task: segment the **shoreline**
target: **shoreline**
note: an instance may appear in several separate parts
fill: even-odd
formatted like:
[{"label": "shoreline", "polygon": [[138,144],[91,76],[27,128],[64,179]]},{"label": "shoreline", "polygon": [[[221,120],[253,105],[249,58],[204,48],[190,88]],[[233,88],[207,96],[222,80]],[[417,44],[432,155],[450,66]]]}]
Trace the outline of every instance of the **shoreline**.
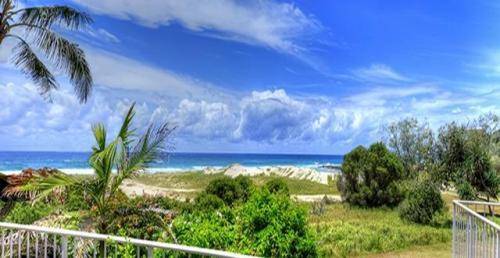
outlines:
[{"label": "shoreline", "polygon": [[[210,171],[210,173],[215,173],[212,171],[218,171],[221,173],[230,168],[235,166],[239,166],[244,168],[250,171],[266,171],[278,169],[283,168],[293,168],[302,170],[304,169],[313,170],[319,173],[325,173],[329,174],[334,173],[340,173],[341,164],[307,165],[274,165],[252,166],[242,165],[235,163],[228,166],[196,166],[183,168],[175,167],[153,167],[146,170],[145,173],[174,173],[197,172],[205,172]],[[67,174],[78,175],[89,175],[93,173],[93,168],[55,168]],[[0,170],[0,173],[7,174],[13,174],[20,173],[22,169],[17,170],[8,169],[4,170]]]}]

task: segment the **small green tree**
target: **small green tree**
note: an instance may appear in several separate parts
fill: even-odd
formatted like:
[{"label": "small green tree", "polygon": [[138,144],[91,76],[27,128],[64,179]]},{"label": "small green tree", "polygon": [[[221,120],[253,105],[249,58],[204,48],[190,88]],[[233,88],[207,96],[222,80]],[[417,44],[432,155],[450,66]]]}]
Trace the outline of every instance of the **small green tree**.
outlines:
[{"label": "small green tree", "polygon": [[386,142],[391,151],[393,151],[401,160],[405,170],[405,172],[409,177],[414,178],[420,173],[432,170],[434,166],[436,155],[434,145],[434,135],[428,124],[429,123],[420,123],[416,118],[409,118],[391,124],[386,128],[387,138]]},{"label": "small green tree", "polygon": [[497,127],[498,119],[493,116],[493,120],[488,120],[483,117],[471,123],[465,124],[451,123],[440,128],[437,144],[438,155],[440,163],[439,168],[433,177],[444,184],[455,186],[462,199],[469,199],[484,198],[487,200],[497,197],[500,185],[499,171],[496,171],[493,162],[492,153],[495,136],[498,131]]},{"label": "small green tree", "polygon": [[35,177],[20,188],[20,191],[36,193],[37,199],[50,195],[54,190],[59,189],[80,188],[90,196],[90,206],[95,218],[96,226],[99,233],[107,233],[109,221],[107,216],[112,208],[113,201],[120,193],[119,188],[124,180],[132,177],[145,170],[165,148],[164,144],[174,129],[169,123],[165,122],[157,125],[152,123],[141,137],[137,137],[134,129],[130,128],[135,114],[134,109],[134,105],[132,105],[126,115],[117,136],[109,143],[107,137],[107,132],[103,124],[96,124],[92,128],[96,142],[89,160],[90,165],[94,170],[94,175],[90,178],[82,181],[63,173],[58,173],[48,177]]},{"label": "small green tree", "polygon": [[345,155],[342,167],[343,172],[338,181],[338,187],[344,200],[351,204],[370,207],[386,205],[391,206],[398,205],[403,198],[404,194],[400,183],[404,178],[403,165],[396,155],[390,152],[383,143],[379,142],[371,145],[369,149],[359,146]]}]

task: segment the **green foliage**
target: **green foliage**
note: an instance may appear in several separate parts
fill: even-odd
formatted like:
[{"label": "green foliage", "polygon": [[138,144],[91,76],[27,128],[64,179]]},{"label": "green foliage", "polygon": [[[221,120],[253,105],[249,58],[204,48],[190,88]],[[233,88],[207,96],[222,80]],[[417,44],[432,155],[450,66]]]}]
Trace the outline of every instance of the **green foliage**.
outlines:
[{"label": "green foliage", "polygon": [[112,202],[110,211],[105,217],[105,223],[109,226],[105,229],[109,232],[121,232],[122,235],[135,238],[153,240],[171,240],[171,236],[168,229],[168,224],[172,222],[174,215],[179,212],[176,210],[179,209],[176,201],[162,197],[139,197],[128,200],[116,200]]},{"label": "green foliage", "polygon": [[361,206],[372,207],[385,205],[390,206],[396,206],[403,199],[404,194],[401,183],[404,178],[403,166],[401,162],[395,154],[389,152],[383,143],[376,143],[371,145],[368,149],[360,146],[345,155],[342,167],[343,172],[338,182],[338,187],[343,197],[348,203]]},{"label": "green foliage", "polygon": [[[494,136],[497,132],[496,126],[486,122],[481,119],[470,124],[462,124],[452,123],[440,128],[437,145],[438,154],[440,163],[439,169],[434,177],[445,184],[452,184],[459,190],[460,198],[467,199],[476,199],[482,196],[488,198],[496,198],[498,194],[500,185],[500,178],[492,163],[492,147]],[[498,123],[497,120],[492,120],[491,123]]]},{"label": "green foliage", "polygon": [[217,210],[225,206],[225,205],[224,201],[215,195],[206,193],[207,192],[203,192],[199,194],[198,194],[196,198],[195,199],[195,209],[201,211],[210,211]]},{"label": "green foliage", "polygon": [[65,194],[64,206],[67,210],[72,211],[86,210],[90,210],[90,198],[88,194],[85,190],[80,187],[77,187],[73,186],[68,188],[67,192]]},{"label": "green foliage", "polygon": [[32,204],[25,202],[18,202],[8,215],[5,220],[9,222],[17,223],[22,224],[31,224],[38,220],[47,216],[54,211],[54,206],[43,202],[38,202],[32,205]]},{"label": "green foliage", "polygon": [[266,188],[253,193],[246,202],[235,202],[235,207],[220,206],[216,211],[211,202],[217,202],[217,206],[222,204],[218,197],[206,193],[198,196],[195,207],[203,203],[207,203],[204,210],[195,209],[194,213],[185,213],[175,219],[173,225],[173,231],[178,242],[182,244],[227,250],[269,257],[314,257],[317,253],[315,240],[309,231],[307,225],[307,219],[305,210],[298,207],[287,195],[270,193]]},{"label": "green foliage", "polygon": [[216,179],[210,182],[204,191],[208,194],[211,194],[216,196],[223,200],[227,205],[232,205],[238,201],[246,201],[252,190],[253,186],[252,182],[245,177],[240,176],[234,179],[228,177],[224,177]]},{"label": "green foliage", "polygon": [[183,215],[175,219],[173,226],[173,231],[178,242],[185,245],[191,245],[201,247],[225,250],[229,249],[234,243],[236,236],[236,232],[234,229],[234,217],[231,210],[224,209],[220,212],[207,212]]},{"label": "green foliage", "polygon": [[282,194],[289,195],[289,189],[287,184],[283,179],[279,178],[276,178],[269,181],[265,184],[265,188],[271,193],[276,194]]},{"label": "green foliage", "polygon": [[400,159],[404,167],[405,173],[408,177],[415,178],[420,173],[431,170],[435,162],[436,155],[434,145],[434,135],[428,124],[429,123],[419,123],[417,119],[413,118],[409,118],[390,124],[386,129],[388,137],[387,142],[389,147]]},{"label": "green foliage", "polygon": [[238,249],[256,255],[268,257],[313,257],[317,256],[317,251],[314,239],[308,229],[305,210],[297,206],[292,201],[288,196],[280,194],[273,194],[266,190],[255,192],[255,194],[238,211],[237,221],[238,239]]},{"label": "green foliage", "polygon": [[420,224],[431,224],[436,216],[443,211],[444,205],[444,201],[441,196],[439,188],[436,184],[428,181],[421,182],[417,182],[412,188],[406,199],[400,204],[399,213],[401,218],[408,221]]}]

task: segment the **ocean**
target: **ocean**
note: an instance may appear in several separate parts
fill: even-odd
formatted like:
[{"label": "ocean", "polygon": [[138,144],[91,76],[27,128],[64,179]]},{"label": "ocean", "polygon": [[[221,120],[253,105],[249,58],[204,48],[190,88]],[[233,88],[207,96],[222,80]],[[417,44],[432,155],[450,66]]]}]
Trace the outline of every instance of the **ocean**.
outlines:
[{"label": "ocean", "polygon": [[[250,167],[287,166],[309,167],[317,169],[319,171],[327,171],[329,166],[342,164],[343,155],[314,155],[292,154],[241,154],[219,153],[172,153],[167,155],[163,155],[152,164],[150,171],[158,171],[171,172],[193,170],[199,170],[207,167],[222,168],[235,163]],[[71,172],[80,173],[92,172],[87,162],[90,154],[87,152],[0,152],[0,171],[6,173],[18,172],[25,168],[34,168],[49,167]]]}]

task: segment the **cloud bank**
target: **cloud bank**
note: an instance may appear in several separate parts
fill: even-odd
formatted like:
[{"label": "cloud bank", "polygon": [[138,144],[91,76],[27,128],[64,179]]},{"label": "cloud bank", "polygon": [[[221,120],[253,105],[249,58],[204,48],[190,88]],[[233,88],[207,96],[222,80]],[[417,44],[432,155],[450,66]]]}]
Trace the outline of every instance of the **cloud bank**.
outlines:
[{"label": "cloud bank", "polygon": [[291,54],[301,51],[300,38],[308,34],[316,32],[321,28],[320,23],[312,17],[305,14],[293,4],[275,2],[270,0],[256,1],[210,0],[186,0],[182,1],[170,0],[155,0],[147,1],[125,0],[72,0],[75,2],[88,8],[95,13],[109,15],[119,19],[130,20],[142,25],[150,27],[167,26],[173,23],[177,23],[192,31],[200,32],[210,36],[256,45],[260,45]]}]

